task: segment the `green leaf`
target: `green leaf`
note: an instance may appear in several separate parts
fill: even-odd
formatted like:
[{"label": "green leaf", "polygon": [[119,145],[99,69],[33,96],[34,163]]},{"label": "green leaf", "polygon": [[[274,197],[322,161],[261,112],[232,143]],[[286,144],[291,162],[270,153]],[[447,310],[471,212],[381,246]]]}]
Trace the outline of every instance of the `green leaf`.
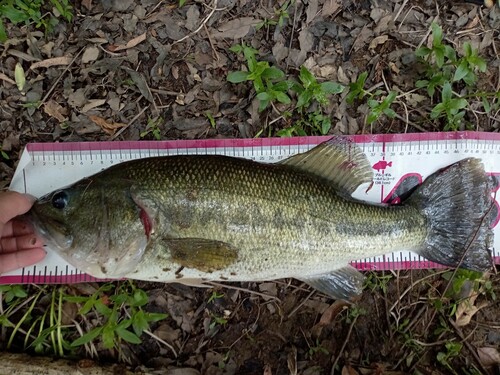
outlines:
[{"label": "green leaf", "polygon": [[457,111],[466,107],[468,103],[467,100],[463,99],[454,99],[447,102],[449,103],[448,107],[453,110],[457,110]]},{"label": "green leaf", "polygon": [[16,63],[15,68],[15,72],[14,77],[15,75],[15,80],[18,90],[22,92],[24,89],[26,81],[24,69],[20,63]]},{"label": "green leaf", "polygon": [[456,70],[453,79],[453,81],[458,81],[462,79],[468,74],[469,70],[468,64],[466,60],[462,60]]},{"label": "green leaf", "polygon": [[394,118],[396,116],[396,112],[390,108],[385,108],[387,109],[383,109],[385,110],[383,111],[385,115],[391,118]]},{"label": "green leaf", "polygon": [[445,111],[445,105],[442,103],[438,103],[432,110],[430,116],[433,120],[441,116],[440,115]]},{"label": "green leaf", "polygon": [[297,104],[296,105],[297,108],[300,108],[305,106],[309,106],[312,98],[312,93],[309,91],[304,91],[299,95]]},{"label": "green leaf", "polygon": [[137,306],[143,306],[148,303],[149,299],[147,293],[141,289],[136,289],[138,290],[135,290],[133,298],[134,300],[134,305]]},{"label": "green leaf", "polygon": [[302,65],[300,69],[299,78],[303,84],[306,89],[310,86],[315,84],[317,82],[315,77],[314,76],[306,67]]},{"label": "green leaf", "polygon": [[286,94],[282,92],[278,91],[276,92],[275,93],[276,99],[281,103],[286,104],[290,104],[291,102],[291,101],[290,97]]},{"label": "green leaf", "polygon": [[247,80],[249,74],[248,72],[240,71],[236,71],[234,72],[230,72],[227,76],[227,80],[232,83],[239,83],[243,82]]},{"label": "green leaf", "polygon": [[30,17],[30,15],[23,11],[17,9],[12,6],[2,6],[4,7],[0,7],[0,14],[5,17],[9,19],[13,24],[17,24],[18,23],[28,21]]},{"label": "green leaf", "polygon": [[329,134],[328,133],[331,127],[331,122],[329,118],[325,118],[322,122],[321,133],[323,135]]},{"label": "green leaf", "polygon": [[8,37],[6,32],[5,27],[1,19],[0,20],[0,41],[1,43],[5,43],[7,41]]},{"label": "green leaf", "polygon": [[482,100],[483,107],[485,111],[486,112],[490,112],[491,108],[490,104],[486,97],[483,97]]},{"label": "green leaf", "polygon": [[465,42],[463,46],[464,53],[466,57],[469,57],[473,55],[473,50],[471,44],[469,42]]},{"label": "green leaf", "polygon": [[423,46],[416,49],[415,54],[418,58],[419,57],[423,58],[429,55],[432,51],[430,48]]},{"label": "green leaf", "polygon": [[452,97],[452,90],[451,85],[449,82],[445,82],[443,86],[442,93],[442,102],[445,103],[449,101]]},{"label": "green leaf", "polygon": [[150,322],[155,322],[166,319],[169,315],[168,314],[160,313],[145,313],[146,319]]},{"label": "green leaf", "polygon": [[447,58],[451,61],[453,62],[456,61],[456,52],[453,47],[449,46],[450,45],[445,45],[444,48],[444,53]]},{"label": "green leaf", "polygon": [[295,83],[295,82],[288,80],[284,81],[282,81],[277,83],[273,85],[273,90],[278,91],[285,92],[294,87]]},{"label": "green leaf", "polygon": [[186,2],[186,0],[179,0],[178,6],[179,8],[184,6]]},{"label": "green leaf", "polygon": [[116,330],[117,335],[127,342],[134,344],[139,344],[142,342],[140,338],[134,333],[126,329],[122,329],[120,328]]},{"label": "green leaf", "polygon": [[71,346],[74,347],[83,345],[92,341],[102,333],[103,327],[96,327],[71,343]]},{"label": "green leaf", "polygon": [[440,47],[436,47],[434,50],[434,53],[436,61],[436,65],[440,68],[444,65],[444,48]]},{"label": "green leaf", "polygon": [[344,88],[344,86],[338,83],[334,82],[324,82],[320,84],[321,90],[328,94],[338,94],[343,92]]},{"label": "green leaf", "polygon": [[103,347],[107,349],[110,349],[114,347],[115,343],[115,333],[114,329],[108,326],[105,326],[102,331],[102,337]]},{"label": "green leaf", "polygon": [[270,101],[272,99],[270,94],[267,92],[262,92],[256,95],[256,96],[259,101]]},{"label": "green leaf", "polygon": [[280,79],[284,77],[284,72],[279,69],[275,67],[268,67],[270,68],[266,68],[262,73],[262,78],[267,79]]},{"label": "green leaf", "polygon": [[441,46],[442,42],[442,29],[437,23],[433,22],[431,25],[433,40],[433,45],[434,47]]},{"label": "green leaf", "polygon": [[366,120],[368,125],[369,125],[376,121],[379,116],[377,113],[371,112],[370,112],[367,118],[367,120]]}]

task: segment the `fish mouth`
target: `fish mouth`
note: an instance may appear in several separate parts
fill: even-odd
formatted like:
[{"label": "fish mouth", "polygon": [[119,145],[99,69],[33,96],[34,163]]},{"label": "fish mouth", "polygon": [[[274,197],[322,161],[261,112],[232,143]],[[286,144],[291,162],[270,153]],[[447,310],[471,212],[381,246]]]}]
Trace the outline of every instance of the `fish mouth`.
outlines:
[{"label": "fish mouth", "polygon": [[68,250],[71,246],[73,242],[73,237],[69,232],[66,226],[61,222],[55,219],[39,215],[34,207],[33,209],[26,214],[24,216],[26,220],[33,228],[36,234],[43,239],[45,244],[62,252]]}]

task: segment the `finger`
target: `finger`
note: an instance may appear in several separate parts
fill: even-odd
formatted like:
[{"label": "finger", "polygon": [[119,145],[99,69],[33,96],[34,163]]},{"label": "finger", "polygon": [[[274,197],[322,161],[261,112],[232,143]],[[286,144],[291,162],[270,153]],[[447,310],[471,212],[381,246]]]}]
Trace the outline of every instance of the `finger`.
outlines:
[{"label": "finger", "polygon": [[12,191],[8,191],[0,193],[0,207],[2,207],[2,210],[0,210],[0,224],[5,224],[13,218],[26,212],[30,209],[33,204],[35,199],[32,196]]},{"label": "finger", "polygon": [[32,249],[10,253],[2,254],[0,256],[0,273],[4,273],[13,270],[31,265],[36,263],[40,261],[45,257],[46,253],[44,249],[39,248]]},{"label": "finger", "polygon": [[0,239],[0,253],[6,253],[41,247],[43,246],[43,242],[33,234],[29,234],[31,235],[27,235],[16,237],[8,237]]},{"label": "finger", "polygon": [[0,235],[2,237],[11,237],[24,235],[29,234],[33,234],[34,230],[32,226],[28,222],[21,220],[17,220],[15,219],[10,221],[5,225],[1,234]]}]

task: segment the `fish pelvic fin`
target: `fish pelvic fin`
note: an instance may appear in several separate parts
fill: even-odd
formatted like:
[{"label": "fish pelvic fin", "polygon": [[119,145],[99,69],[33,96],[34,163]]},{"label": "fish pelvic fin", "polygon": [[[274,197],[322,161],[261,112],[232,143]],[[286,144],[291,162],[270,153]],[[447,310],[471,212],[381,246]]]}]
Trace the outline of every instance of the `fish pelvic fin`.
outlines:
[{"label": "fish pelvic fin", "polygon": [[364,276],[352,266],[348,265],[344,267],[331,272],[327,274],[316,275],[299,279],[321,292],[332,298],[336,299],[349,300],[350,298],[361,294],[364,281]]},{"label": "fish pelvic fin", "polygon": [[493,231],[490,227],[491,220],[490,213],[494,203],[491,195],[492,187],[492,180],[486,175],[481,160],[474,158],[467,158],[456,163],[431,175],[419,186],[409,198],[406,203],[417,208],[426,219],[428,227],[428,233],[424,246],[419,252],[423,256],[432,261],[448,266],[459,267],[476,271],[485,271],[492,268]]},{"label": "fish pelvic fin", "polygon": [[370,164],[366,156],[361,150],[350,138],[346,137],[335,136],[329,140],[320,144],[307,152],[295,155],[282,161],[281,163],[299,169],[304,172],[313,174],[327,180],[346,196],[350,196],[361,184],[373,182],[373,172]]}]

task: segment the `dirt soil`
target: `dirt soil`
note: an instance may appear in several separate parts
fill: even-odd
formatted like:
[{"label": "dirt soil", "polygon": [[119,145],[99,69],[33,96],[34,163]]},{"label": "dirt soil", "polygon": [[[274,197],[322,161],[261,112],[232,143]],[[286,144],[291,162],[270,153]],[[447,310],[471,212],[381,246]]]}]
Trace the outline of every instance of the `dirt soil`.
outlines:
[{"label": "dirt soil", "polygon": [[[0,47],[0,179],[0,188],[8,187],[21,151],[26,143],[158,139],[241,138],[276,135],[279,130],[292,126],[295,117],[284,116],[285,111],[293,111],[293,105],[278,104],[260,112],[251,83],[231,84],[226,79],[228,72],[246,69],[243,55],[229,51],[233,45],[243,42],[259,51],[258,59],[280,67],[289,77],[297,77],[303,64],[321,81],[335,81],[348,86],[361,72],[368,71],[367,88],[397,91],[396,118],[381,117],[371,125],[366,125],[367,103],[346,104],[347,91],[331,97],[325,110],[332,124],[328,134],[393,133],[443,130],[443,121],[428,119],[434,100],[416,91],[414,82],[423,72],[413,52],[418,46],[431,44],[430,27],[432,20],[442,25],[445,42],[460,51],[467,40],[487,62],[487,70],[479,76],[478,88],[491,93],[500,89],[500,8],[442,0],[311,0],[307,1],[239,0],[188,1],[180,8],[177,1],[137,0],[75,0],[73,22],[60,21],[49,34],[30,25],[7,25],[9,40]],[[392,374],[499,373],[500,320],[498,275],[489,275],[491,284],[461,286],[459,300],[445,293],[448,283],[442,271],[404,271],[367,274],[369,282],[363,295],[352,305],[330,299],[295,280],[238,284],[215,288],[220,298],[212,298],[214,289],[198,289],[172,284],[138,284],[150,294],[149,311],[169,312],[169,318],[152,326],[155,337],[144,337],[141,345],[123,345],[123,354],[98,349],[99,361],[124,361],[131,367],[157,369],[159,373],[210,374]],[[500,126],[499,113],[486,113],[475,101],[468,110],[461,129],[497,132]],[[21,92],[15,82],[15,66],[20,63],[27,79]],[[457,354],[448,343],[461,343]],[[161,343],[157,338],[167,342],[176,352]],[[81,358],[91,355],[82,349]]]}]

